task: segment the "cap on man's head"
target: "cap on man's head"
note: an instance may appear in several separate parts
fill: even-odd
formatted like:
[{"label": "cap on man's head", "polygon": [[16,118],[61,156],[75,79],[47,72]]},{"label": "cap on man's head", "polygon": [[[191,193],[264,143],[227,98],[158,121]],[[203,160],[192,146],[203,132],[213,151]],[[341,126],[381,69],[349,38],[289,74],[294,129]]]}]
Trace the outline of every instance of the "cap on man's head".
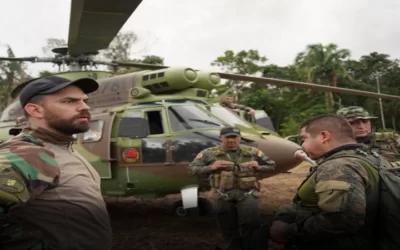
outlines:
[{"label": "cap on man's head", "polygon": [[86,94],[94,92],[98,89],[99,85],[94,79],[88,78],[82,78],[74,81],[64,78],[56,76],[49,76],[47,77],[40,78],[31,82],[24,87],[20,93],[19,97],[21,106],[23,107],[34,97],[40,95],[46,95],[54,93],[68,86],[73,85],[78,87]]},{"label": "cap on man's head", "polygon": [[229,136],[241,136],[240,130],[238,128],[232,127],[228,126],[230,127],[225,127],[221,129],[220,134],[220,136],[228,137]]},{"label": "cap on man's head", "polygon": [[348,107],[342,108],[337,111],[337,115],[341,115],[343,116],[350,122],[360,119],[367,120],[371,119],[375,119],[378,117],[372,116],[362,107],[358,106],[350,106]]}]

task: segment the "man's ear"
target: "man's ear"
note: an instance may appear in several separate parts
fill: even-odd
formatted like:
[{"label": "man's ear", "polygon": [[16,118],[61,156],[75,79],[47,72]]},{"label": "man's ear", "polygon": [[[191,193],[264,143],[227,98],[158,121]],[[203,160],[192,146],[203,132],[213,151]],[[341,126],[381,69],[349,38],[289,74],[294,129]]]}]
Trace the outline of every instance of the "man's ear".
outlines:
[{"label": "man's ear", "polygon": [[25,105],[24,109],[29,115],[29,116],[33,117],[42,118],[44,115],[44,111],[43,107],[37,104],[31,103],[29,103]]},{"label": "man's ear", "polygon": [[323,131],[320,133],[321,141],[323,144],[329,142],[332,138],[332,134],[331,136],[330,132],[327,131]]}]

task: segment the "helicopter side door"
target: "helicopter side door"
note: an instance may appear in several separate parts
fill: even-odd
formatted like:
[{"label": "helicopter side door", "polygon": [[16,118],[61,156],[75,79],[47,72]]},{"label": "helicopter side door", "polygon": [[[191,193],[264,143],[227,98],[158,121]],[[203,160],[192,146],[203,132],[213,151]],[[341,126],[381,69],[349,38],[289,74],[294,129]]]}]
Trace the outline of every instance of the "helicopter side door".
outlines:
[{"label": "helicopter side door", "polygon": [[143,139],[142,147],[143,155],[143,163],[146,164],[158,165],[163,166],[171,164],[171,158],[169,149],[170,139],[168,129],[168,122],[164,107],[156,107],[154,108],[147,108],[143,110],[145,120],[147,120],[148,136]]},{"label": "helicopter side door", "polygon": [[[166,115],[163,107],[153,107],[149,108],[142,108],[139,110],[126,110],[122,119],[144,119],[143,127],[145,125],[146,136],[138,136],[133,127],[133,123],[123,125],[129,129],[132,136],[123,136],[130,138],[130,143],[119,143],[121,160],[119,159],[121,167],[149,167],[149,165],[156,167],[168,165],[170,161],[169,151],[167,151],[170,140],[168,130]],[[139,129],[136,123],[135,128]],[[120,133],[119,137],[122,137]],[[122,144],[126,144],[123,147]]]}]

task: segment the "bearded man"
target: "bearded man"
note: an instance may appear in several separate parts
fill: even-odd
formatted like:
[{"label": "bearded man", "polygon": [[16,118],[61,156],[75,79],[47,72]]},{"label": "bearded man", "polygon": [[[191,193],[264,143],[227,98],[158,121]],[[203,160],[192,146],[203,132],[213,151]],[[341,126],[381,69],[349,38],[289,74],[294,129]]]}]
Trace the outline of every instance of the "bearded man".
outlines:
[{"label": "bearded man", "polygon": [[60,170],[60,177],[59,184],[56,188],[44,191],[33,200],[13,207],[9,214],[23,223],[25,227],[31,227],[40,230],[44,238],[57,249],[84,249],[88,250],[111,249],[112,245],[112,233],[108,213],[101,192],[99,175],[89,162],[71,147],[75,138],[72,135],[88,131],[90,118],[87,94],[98,90],[98,84],[95,80],[88,78],[79,79],[74,81],[55,76],[50,76],[31,81],[21,92],[19,98],[27,120],[27,123],[20,134],[28,134],[34,138],[43,142],[45,148],[53,152]]}]

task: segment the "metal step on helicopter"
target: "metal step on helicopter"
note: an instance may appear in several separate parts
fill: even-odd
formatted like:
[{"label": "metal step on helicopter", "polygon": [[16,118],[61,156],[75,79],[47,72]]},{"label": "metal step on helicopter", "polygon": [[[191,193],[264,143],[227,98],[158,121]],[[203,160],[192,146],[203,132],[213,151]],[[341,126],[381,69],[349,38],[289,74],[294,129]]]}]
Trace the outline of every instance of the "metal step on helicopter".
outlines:
[{"label": "metal step on helicopter", "polygon": [[[87,159],[98,172],[102,180],[101,188],[104,196],[133,196],[147,198],[162,197],[166,195],[179,193],[182,187],[192,184],[200,184],[200,191],[207,190],[208,186],[207,178],[198,178],[189,175],[186,168],[199,151],[219,144],[219,131],[223,126],[232,125],[241,129],[243,138],[241,143],[257,147],[275,161],[277,166],[276,171],[260,177],[265,178],[290,170],[302,162],[292,155],[301,146],[281,137],[269,129],[246,119],[212,101],[210,97],[210,91],[220,84],[222,79],[244,81],[260,84],[302,88],[346,94],[395,99],[400,97],[363,91],[261,77],[197,70],[187,67],[175,67],[110,60],[95,59],[100,50],[106,49],[122,27],[142,1],[138,0],[71,0],[71,7],[68,46],[53,49],[55,56],[50,58],[32,57],[13,58],[1,57],[0,60],[39,63],[50,63],[69,66],[68,71],[53,74],[73,80],[85,77],[95,78],[101,84],[97,91],[89,95],[89,103],[92,115],[89,132],[76,135],[76,141],[73,147]],[[6,140],[19,130],[18,118],[24,115],[18,100],[18,93],[34,78],[18,85],[11,93],[14,101],[4,109],[0,118],[0,140]],[[114,76],[112,72],[87,69],[97,65],[105,65],[117,67],[134,67],[142,70],[137,72]],[[182,200],[173,205],[176,215],[183,216],[187,214],[182,207]],[[206,203],[200,198],[199,207]]]}]

